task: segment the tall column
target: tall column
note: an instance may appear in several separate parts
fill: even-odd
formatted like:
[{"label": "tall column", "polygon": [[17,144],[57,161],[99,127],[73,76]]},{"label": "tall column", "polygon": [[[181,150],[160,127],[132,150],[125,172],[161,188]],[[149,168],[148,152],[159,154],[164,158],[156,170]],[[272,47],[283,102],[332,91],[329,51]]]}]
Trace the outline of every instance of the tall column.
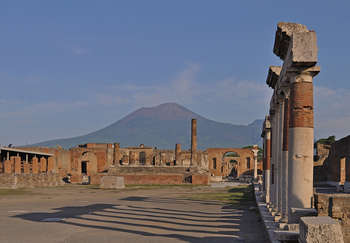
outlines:
[{"label": "tall column", "polygon": [[289,97],[287,94],[284,103],[284,112],[283,129],[283,133],[282,154],[282,189],[283,187],[282,194],[282,221],[287,222],[288,210],[288,139],[289,117],[289,112],[290,108],[289,103]]},{"label": "tall column", "polygon": [[182,144],[176,144],[175,147],[175,159],[176,165],[181,165],[180,162],[181,145]]},{"label": "tall column", "polygon": [[283,131],[283,127],[284,105],[284,101],[280,96],[279,98],[279,111],[278,130],[279,135],[278,142],[278,210],[282,215],[282,193],[283,189],[282,182],[282,151]]},{"label": "tall column", "polygon": [[136,152],[134,151],[129,151],[129,165],[135,165],[136,163]]},{"label": "tall column", "polygon": [[121,156],[120,151],[120,144],[118,143],[114,143],[114,153],[113,164],[118,166],[119,165],[120,165]]},{"label": "tall column", "polygon": [[271,114],[270,112],[271,118],[271,186],[270,190],[272,208],[275,208],[276,206],[275,193],[275,188],[276,184],[275,179],[276,170],[275,166],[275,162],[276,158],[275,155],[276,131],[275,122],[276,112],[274,111],[273,110]]},{"label": "tall column", "polygon": [[288,206],[289,210],[288,217],[289,222],[292,223],[290,220],[290,208],[310,208],[311,206],[313,194],[313,153],[314,131],[313,98],[313,86],[312,79],[318,72],[313,74],[309,72],[300,72],[302,73],[297,73],[290,86],[290,118],[289,125],[288,148],[288,176]]},{"label": "tall column", "polygon": [[20,156],[16,156],[15,158],[14,156],[14,170],[15,174],[21,174],[21,158]]},{"label": "tall column", "polygon": [[265,178],[266,196],[266,203],[270,203],[270,195],[271,181],[270,177],[271,163],[271,125],[268,119],[266,119],[265,122],[265,126],[266,130],[265,137],[266,144],[265,148],[266,152],[266,159]]},{"label": "tall column", "polygon": [[46,173],[47,169],[47,159],[45,157],[41,157],[40,160],[40,172],[42,173]]},{"label": "tall column", "polygon": [[254,180],[257,181],[257,177],[259,176],[257,174],[258,170],[257,172],[258,162],[257,164],[258,158],[258,146],[256,145],[254,145],[252,150],[254,158]]},{"label": "tall column", "polygon": [[280,140],[279,125],[280,112],[278,104],[276,104],[276,113],[274,121],[275,132],[275,136],[274,149],[273,148],[274,153],[273,158],[274,156],[274,165],[275,171],[274,176],[274,180],[275,188],[274,186],[275,194],[275,206],[277,213],[281,212],[279,210],[279,159],[278,161],[279,153],[279,148],[278,150]]},{"label": "tall column", "polygon": [[196,119],[192,119],[191,122],[191,166],[193,166],[196,159],[196,155],[197,147],[197,121]]},{"label": "tall column", "polygon": [[38,158],[36,156],[32,158],[32,174],[38,174],[39,170]]}]

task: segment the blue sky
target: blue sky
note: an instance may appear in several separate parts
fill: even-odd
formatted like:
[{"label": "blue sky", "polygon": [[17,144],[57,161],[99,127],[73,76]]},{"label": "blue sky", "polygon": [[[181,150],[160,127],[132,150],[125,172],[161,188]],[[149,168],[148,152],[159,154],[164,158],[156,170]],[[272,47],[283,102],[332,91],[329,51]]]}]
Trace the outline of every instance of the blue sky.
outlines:
[{"label": "blue sky", "polygon": [[315,123],[317,136],[322,137],[334,134],[339,138],[350,134],[350,112],[348,108],[350,101],[349,63],[350,19],[348,1],[246,1],[207,1],[201,0],[149,1],[31,1],[0,1],[0,29],[1,33],[0,58],[0,144],[27,144],[50,139],[80,135],[99,129],[116,121],[137,108],[151,106],[166,102],[176,102],[210,119],[237,124],[248,124],[254,120],[263,118],[267,111],[271,91],[265,84],[268,66],[282,63],[272,52],[276,24],[280,21],[301,23],[316,31],[318,37],[320,74],[315,78]]}]

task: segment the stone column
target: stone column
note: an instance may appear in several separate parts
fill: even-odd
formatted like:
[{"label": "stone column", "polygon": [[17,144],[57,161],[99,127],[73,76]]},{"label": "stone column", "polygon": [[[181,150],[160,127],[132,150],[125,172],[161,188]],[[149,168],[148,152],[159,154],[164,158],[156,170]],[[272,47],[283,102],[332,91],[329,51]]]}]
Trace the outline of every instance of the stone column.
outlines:
[{"label": "stone column", "polygon": [[265,176],[266,194],[266,203],[270,203],[270,195],[271,181],[270,177],[271,169],[271,125],[268,119],[270,119],[269,118],[265,120],[265,125],[266,131],[265,135],[266,147],[265,146],[266,154],[266,163]]},{"label": "stone column", "polygon": [[275,207],[278,214],[280,211],[280,207],[279,209],[280,204],[279,199],[280,197],[279,192],[280,194],[279,187],[279,172],[280,174],[279,167],[279,150],[280,136],[279,129],[280,125],[279,123],[280,119],[280,115],[281,111],[278,109],[280,108],[278,104],[276,104],[276,113],[274,121],[275,133],[275,139],[273,151],[274,151],[273,157],[274,157],[273,161],[274,161],[275,174],[274,178],[275,188]]},{"label": "stone column", "polygon": [[134,151],[129,151],[129,165],[135,165],[136,163],[136,152]]},{"label": "stone column", "polygon": [[275,117],[276,115],[274,110],[272,111],[270,111],[271,127],[271,174],[270,178],[271,180],[270,195],[271,207],[274,208],[275,208],[275,159],[274,155],[275,149],[274,144],[275,146]]},{"label": "stone column", "polygon": [[257,171],[258,163],[258,152],[259,150],[257,145],[254,145],[252,150],[254,158],[254,180],[257,181],[258,173],[257,174],[258,170]]},{"label": "stone column", "polygon": [[197,147],[197,121],[196,119],[192,119],[191,122],[191,166],[193,166],[195,164]]},{"label": "stone column", "polygon": [[181,145],[182,144],[176,144],[175,147],[175,159],[176,165],[182,165],[180,162]]},{"label": "stone column", "polygon": [[280,96],[279,98],[279,105],[278,103],[279,111],[278,130],[279,137],[278,138],[278,148],[277,146],[278,153],[277,157],[278,161],[278,211],[281,215],[282,213],[282,193],[283,189],[282,184],[282,148],[283,134],[283,130],[284,102],[282,98]]},{"label": "stone column", "polygon": [[289,98],[287,94],[285,101],[284,99],[284,111],[283,128],[283,132],[282,153],[282,221],[287,222],[288,208],[288,139],[289,117]]},{"label": "stone column", "polygon": [[319,72],[301,72],[296,74],[290,86],[290,112],[288,144],[288,209],[289,207],[288,218],[289,222],[292,223],[290,219],[291,208],[308,208],[312,207],[313,189],[313,153],[314,131],[313,98],[313,77]]}]

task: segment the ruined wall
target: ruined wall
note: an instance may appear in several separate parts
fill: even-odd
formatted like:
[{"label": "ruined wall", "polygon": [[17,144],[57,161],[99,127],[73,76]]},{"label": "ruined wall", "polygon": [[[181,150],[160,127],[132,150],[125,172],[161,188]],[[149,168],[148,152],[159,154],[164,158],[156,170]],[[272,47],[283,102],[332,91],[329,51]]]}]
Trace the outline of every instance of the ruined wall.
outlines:
[{"label": "ruined wall", "polygon": [[317,145],[316,148],[316,160],[314,164],[314,178],[315,182],[319,182],[326,181],[332,183],[336,183],[346,179],[348,181],[350,181],[350,135],[335,142],[331,145]]},{"label": "ruined wall", "polygon": [[319,216],[329,216],[335,219],[340,222],[341,227],[344,238],[344,242],[350,242],[350,195],[342,193],[332,194],[317,193],[315,196],[315,207],[317,210]]},{"label": "ruined wall", "polygon": [[[254,168],[254,157],[251,149],[229,148],[208,148],[207,151],[208,163],[210,174],[213,176],[228,176],[231,172],[235,166],[238,178],[243,175],[252,175]],[[233,152],[237,153],[240,157],[224,157],[224,155],[229,152]],[[230,162],[232,159],[232,163]]]},{"label": "ruined wall", "polygon": [[12,174],[0,174],[0,188],[7,188],[11,189],[20,188],[24,188],[45,187],[50,187],[57,186],[65,184],[64,183],[61,178],[58,174],[44,173],[40,174],[22,174],[18,175]]}]

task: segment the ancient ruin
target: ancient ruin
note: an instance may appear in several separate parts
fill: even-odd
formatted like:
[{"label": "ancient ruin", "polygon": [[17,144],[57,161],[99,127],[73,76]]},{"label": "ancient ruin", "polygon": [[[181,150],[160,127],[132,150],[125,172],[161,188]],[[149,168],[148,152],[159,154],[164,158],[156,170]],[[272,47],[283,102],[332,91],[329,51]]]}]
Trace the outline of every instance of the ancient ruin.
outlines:
[{"label": "ancient ruin", "polygon": [[[314,209],[320,204],[315,203],[314,190],[314,149],[313,78],[320,72],[320,68],[316,65],[318,60],[317,51],[316,33],[303,25],[292,23],[278,23],[273,51],[284,63],[280,66],[270,66],[266,84],[273,89],[273,95],[271,99],[269,114],[265,119],[262,131],[264,154],[263,158],[264,170],[263,201],[267,204],[259,203],[260,211],[264,219],[265,225],[271,239],[283,241],[316,242],[342,242],[342,238],[339,223],[328,217],[324,218],[322,211]],[[307,217],[319,215],[323,217]],[[273,216],[272,221],[268,218]]]},{"label": "ancient ruin", "polygon": [[[10,177],[33,181],[31,187],[63,184],[63,180],[70,183],[89,184],[100,184],[103,176],[123,176],[126,185],[135,184],[179,184],[188,183],[205,185],[212,181],[220,181],[224,178],[228,177],[250,181],[253,175],[257,178],[257,173],[262,171],[262,163],[257,160],[257,149],[225,148],[209,148],[203,151],[197,149],[197,119],[191,119],[191,149],[182,151],[181,144],[175,144],[175,150],[163,150],[152,147],[148,147],[143,144],[136,147],[121,147],[119,143],[109,144],[89,143],[80,145],[71,149],[34,147],[12,148],[1,147],[0,180],[0,188],[26,187],[27,183],[20,183],[18,179],[9,180]],[[38,175],[46,177],[50,184],[43,179],[38,181],[34,178]]]}]

